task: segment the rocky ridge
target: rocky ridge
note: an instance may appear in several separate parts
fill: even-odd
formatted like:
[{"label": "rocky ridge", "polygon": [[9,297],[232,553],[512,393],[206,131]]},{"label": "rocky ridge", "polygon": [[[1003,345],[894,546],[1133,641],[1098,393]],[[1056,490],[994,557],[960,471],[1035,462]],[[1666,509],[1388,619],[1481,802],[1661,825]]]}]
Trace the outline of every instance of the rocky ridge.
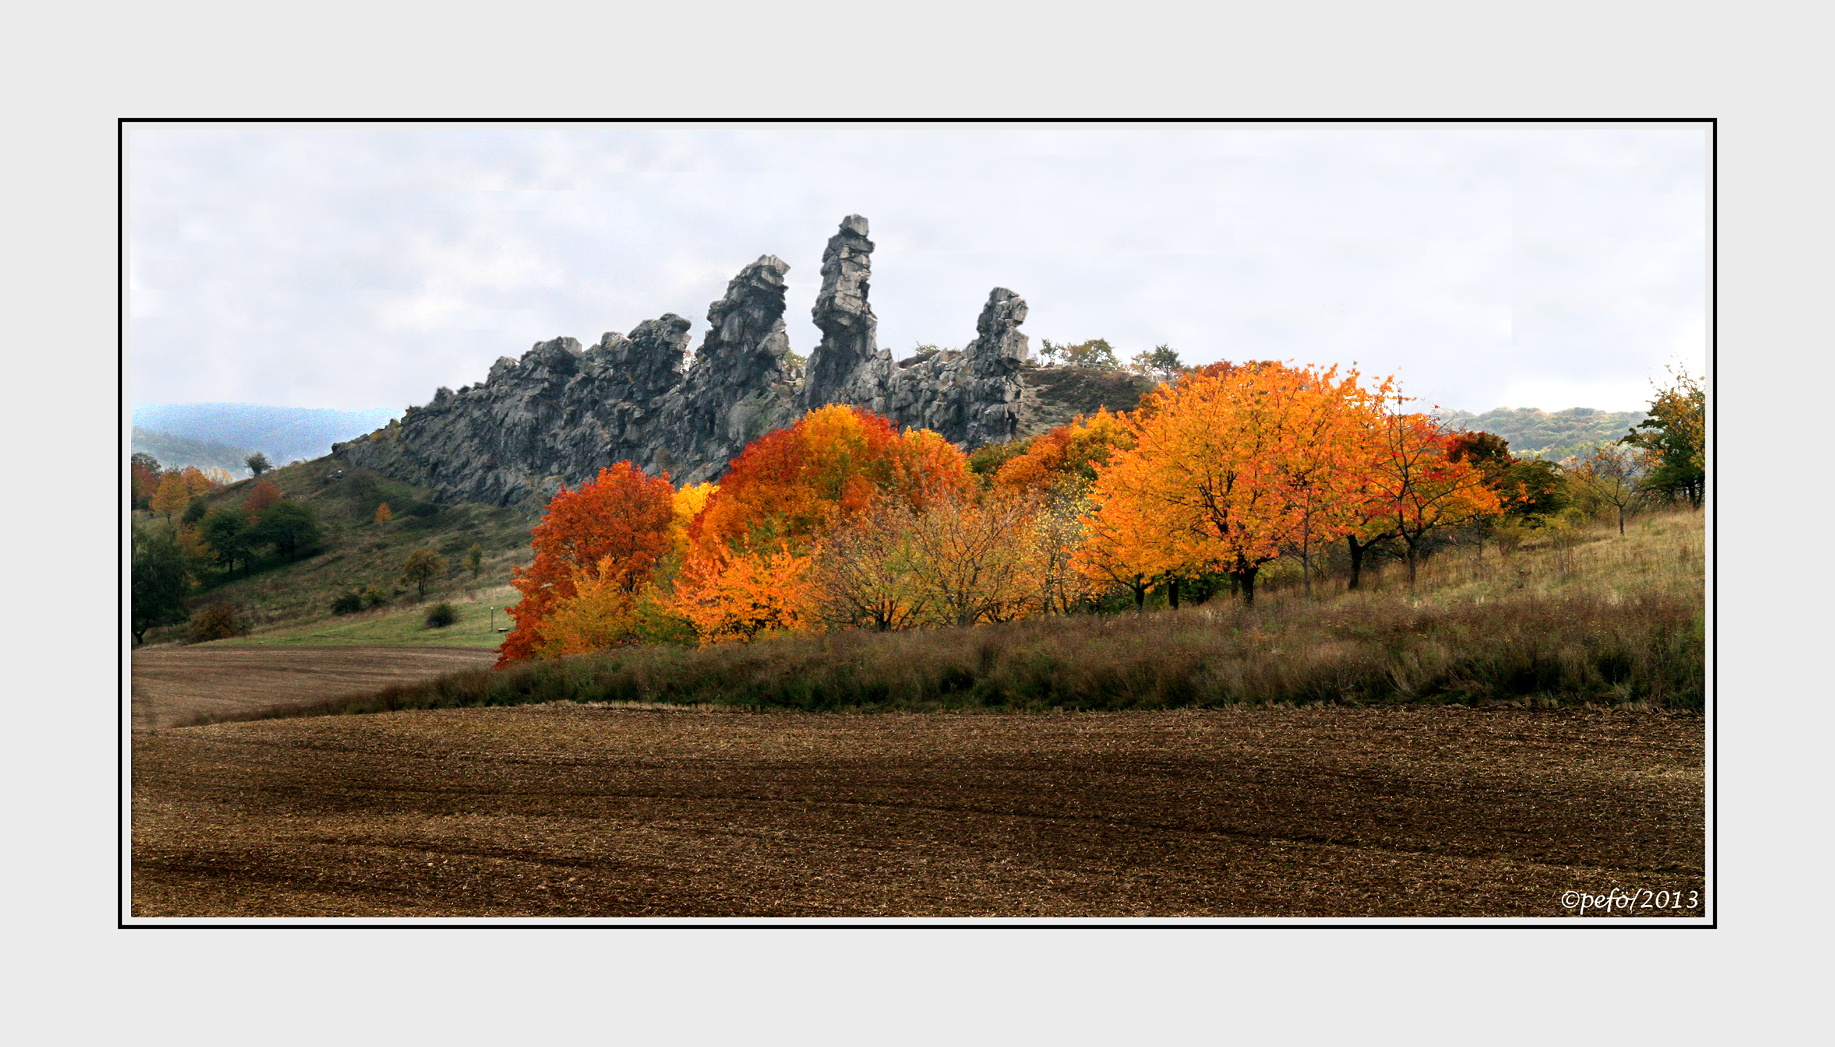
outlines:
[{"label": "rocky ridge", "polygon": [[1043,386],[1025,379],[1033,368],[1027,337],[1018,330],[1028,314],[1025,301],[1007,288],[993,289],[977,320],[977,337],[962,349],[931,352],[898,362],[875,342],[877,321],[868,301],[872,244],[865,217],[850,214],[827,244],[813,317],[823,337],[802,367],[791,352],[784,326],[787,264],[768,254],[742,269],[708,310],[709,331],[689,362],[689,320],[671,313],[639,324],[628,336],[609,331],[591,349],[565,337],[537,343],[519,359],[499,358],[482,384],[438,391],[431,403],[410,409],[399,423],[334,447],[333,453],[350,464],[431,488],[438,500],[506,505],[593,479],[603,466],[627,459],[651,474],[666,472],[680,485],[717,479],[749,441],[792,423],[807,410],[838,402],[873,410],[902,427],[932,429],[966,450],[1019,436],[1022,416],[1053,417],[1063,412],[1021,403]]}]

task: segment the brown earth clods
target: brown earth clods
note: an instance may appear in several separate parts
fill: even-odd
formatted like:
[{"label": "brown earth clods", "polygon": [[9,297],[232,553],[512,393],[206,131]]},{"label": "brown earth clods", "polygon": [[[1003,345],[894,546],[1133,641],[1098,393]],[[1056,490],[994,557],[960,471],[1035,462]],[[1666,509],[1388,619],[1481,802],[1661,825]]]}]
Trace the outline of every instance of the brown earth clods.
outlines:
[{"label": "brown earth clods", "polygon": [[758,713],[559,705],[260,721],[133,732],[131,916],[136,917],[1178,917],[1550,917],[1570,915],[1563,892],[1679,891],[1695,908],[1616,910],[1610,916],[1704,915],[1704,731],[1700,716],[1637,712],[1434,709],[1267,709],[1031,715]]},{"label": "brown earth clods", "polygon": [[389,684],[415,682],[449,672],[492,665],[498,656],[495,650],[446,647],[354,646],[324,647],[224,647],[196,646],[135,650],[131,655],[132,724],[134,728],[165,727],[240,718],[288,705],[376,691]]}]

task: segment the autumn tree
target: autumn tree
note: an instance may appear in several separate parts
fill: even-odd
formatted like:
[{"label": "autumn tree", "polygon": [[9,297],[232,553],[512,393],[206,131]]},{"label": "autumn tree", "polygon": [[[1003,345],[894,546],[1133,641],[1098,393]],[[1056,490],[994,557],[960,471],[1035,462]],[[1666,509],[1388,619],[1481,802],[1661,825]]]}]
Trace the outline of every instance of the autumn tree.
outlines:
[{"label": "autumn tree", "polygon": [[930,607],[928,596],[914,573],[916,556],[911,535],[915,514],[909,506],[883,502],[877,509],[837,529],[822,544],[814,556],[806,580],[815,616],[829,626],[869,628],[878,631],[901,629],[922,623]]},{"label": "autumn tree", "polygon": [[150,501],[151,511],[164,514],[169,523],[174,512],[182,513],[191,500],[191,492],[182,474],[167,472],[160,480],[157,488]]},{"label": "autumn tree", "polygon": [[1510,454],[1508,441],[1499,435],[1482,431],[1453,431],[1448,433],[1448,456],[1456,462],[1469,462],[1485,475],[1485,482],[1498,496],[1501,515],[1532,527],[1540,527],[1569,506],[1565,482],[1555,463],[1536,458],[1523,458]]},{"label": "autumn tree", "polygon": [[1642,490],[1673,497],[1679,494],[1686,498],[1691,508],[1700,508],[1705,494],[1705,383],[1682,368],[1670,368],[1671,382],[1667,388],[1660,389],[1651,403],[1647,418],[1632,429],[1620,442],[1644,451]]},{"label": "autumn tree", "polygon": [[444,572],[446,566],[443,558],[436,552],[430,549],[420,548],[410,552],[403,562],[401,578],[404,584],[411,583],[417,586],[417,597],[423,597],[427,583],[436,579]]},{"label": "autumn tree", "polygon": [[960,497],[973,486],[963,453],[929,430],[899,432],[885,418],[857,408],[834,404],[808,413],[794,425],[754,440],[732,464],[689,528],[689,551],[670,606],[693,623],[704,640],[748,639],[766,632],[806,628],[816,616],[807,579],[793,573],[810,569],[821,541],[882,505],[920,509],[941,499]]},{"label": "autumn tree", "polygon": [[1075,555],[1087,537],[1085,519],[1092,508],[1086,488],[1073,492],[1064,492],[1037,505],[1031,519],[1029,530],[1020,537],[1032,543],[1040,608],[1046,614],[1067,614],[1086,603],[1095,593],[1088,579],[1076,566]]},{"label": "autumn tree", "polygon": [[794,552],[786,542],[780,541],[769,547],[752,546],[718,555],[692,555],[684,567],[665,609],[689,622],[703,644],[753,640],[765,634],[800,631],[811,627],[815,619],[815,598],[808,585],[812,554]]},{"label": "autumn tree", "polygon": [[1024,452],[1008,459],[993,476],[992,489],[1008,494],[1037,493],[1043,495],[1081,493],[1095,482],[1098,466],[1107,464],[1113,452],[1133,447],[1135,438],[1121,416],[1100,410],[1092,417],[1077,416],[1072,423],[1049,430],[1030,441]]},{"label": "autumn tree", "polygon": [[1150,411],[1129,419],[1137,444],[1100,467],[1093,497],[1098,509],[1089,522],[1093,548],[1080,558],[1086,570],[1123,577],[1218,570],[1231,576],[1247,603],[1253,603],[1255,580],[1261,568],[1287,550],[1352,526],[1340,500],[1366,496],[1370,438],[1350,435],[1358,406],[1369,401],[1354,373],[1341,379],[1335,373],[1272,363],[1186,373],[1174,384],[1157,388]]},{"label": "autumn tree", "polygon": [[[1106,497],[1099,487],[1092,491],[1091,509],[1082,520],[1082,542],[1074,550],[1072,565],[1078,573],[1102,590],[1125,589],[1133,598],[1137,613],[1143,609],[1146,595],[1158,577],[1202,569],[1202,564],[1197,564],[1146,504],[1132,497]],[[1100,506],[1093,501],[1096,497],[1102,499]]]},{"label": "autumn tree", "polygon": [[1388,378],[1367,390],[1355,369],[1340,379],[1335,366],[1322,372],[1270,369],[1272,399],[1286,398],[1280,406],[1285,437],[1280,448],[1281,470],[1296,516],[1294,529],[1286,544],[1300,555],[1305,596],[1312,598],[1312,555],[1319,546],[1358,531],[1362,524],[1362,512],[1371,495],[1370,482],[1382,450],[1374,436],[1384,397],[1394,389]]},{"label": "autumn tree", "polygon": [[132,507],[136,509],[147,509],[151,499],[157,491],[160,480],[161,467],[157,460],[150,454],[143,452],[134,452],[130,458],[130,494]]},{"label": "autumn tree", "polygon": [[675,492],[666,475],[649,478],[627,461],[602,469],[595,480],[572,490],[563,487],[550,501],[546,514],[534,529],[531,544],[536,556],[528,567],[517,569],[512,583],[523,598],[509,610],[515,625],[500,649],[499,666],[537,656],[543,647],[542,625],[562,603],[578,596],[581,580],[603,583],[594,592],[618,591],[627,598],[652,577],[658,562],[673,548],[672,525],[675,519]]},{"label": "autumn tree", "polygon": [[475,543],[467,549],[464,559],[464,565],[475,579],[480,573],[482,565],[483,551],[481,544]]},{"label": "autumn tree", "polygon": [[1606,445],[1597,449],[1591,454],[1574,462],[1567,475],[1581,493],[1582,498],[1596,506],[1612,506],[1616,511],[1619,534],[1623,536],[1626,512],[1643,497],[1644,457],[1630,448],[1619,445]]},{"label": "autumn tree", "polygon": [[1043,607],[1045,573],[1033,525],[1040,501],[1034,497],[994,496],[977,501],[966,497],[942,498],[914,513],[909,521],[910,573],[940,622],[957,625],[1005,621],[1038,613]]},{"label": "autumn tree", "polygon": [[768,548],[782,541],[800,550],[839,524],[858,517],[881,496],[918,508],[933,498],[967,492],[971,480],[963,453],[928,429],[899,433],[887,419],[859,408],[833,405],[810,412],[792,426],[768,434],[750,443],[732,463],[690,531],[696,548],[704,555],[728,547],[754,546]]},{"label": "autumn tree", "polygon": [[1459,461],[1452,456],[1453,438],[1429,415],[1390,411],[1381,416],[1376,435],[1381,452],[1370,492],[1374,506],[1370,526],[1394,532],[1405,544],[1410,587],[1415,585],[1423,540],[1435,530],[1454,526],[1497,512],[1503,503],[1488,484],[1486,473],[1470,461]]},{"label": "autumn tree", "polygon": [[983,488],[989,486],[997,473],[1008,461],[1025,453],[1030,449],[1033,439],[1014,439],[1002,442],[984,444],[968,454],[967,464],[971,473]]},{"label": "autumn tree", "polygon": [[282,501],[284,497],[279,490],[267,481],[257,481],[243,503],[243,511],[252,520],[256,519],[265,509]]},{"label": "autumn tree", "polygon": [[387,523],[394,517],[388,502],[384,501],[378,504],[374,513],[373,522],[377,524]]},{"label": "autumn tree", "polygon": [[189,493],[193,497],[198,497],[219,491],[232,480],[222,469],[213,466],[203,469],[193,466],[187,466],[181,473]]}]

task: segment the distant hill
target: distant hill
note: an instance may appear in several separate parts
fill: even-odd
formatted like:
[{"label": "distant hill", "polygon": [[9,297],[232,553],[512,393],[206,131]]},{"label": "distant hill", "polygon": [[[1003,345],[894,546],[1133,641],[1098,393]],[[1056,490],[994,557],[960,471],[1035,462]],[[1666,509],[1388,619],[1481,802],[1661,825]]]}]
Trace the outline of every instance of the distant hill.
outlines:
[{"label": "distant hill", "polygon": [[1601,445],[1616,441],[1647,416],[1644,411],[1608,412],[1590,408],[1571,408],[1552,413],[1533,408],[1500,408],[1479,414],[1453,410],[1439,412],[1439,417],[1450,425],[1493,433],[1506,439],[1513,455],[1539,457],[1558,461],[1568,456],[1587,453]]},{"label": "distant hill", "polygon": [[239,479],[247,475],[246,459],[254,449],[241,448],[218,442],[194,439],[167,432],[146,429],[136,425],[132,428],[131,451],[148,453],[156,459],[164,470],[181,470],[189,465],[204,469],[213,467],[222,469],[232,477]]},{"label": "distant hill", "polygon": [[[241,459],[258,449],[276,466],[298,459],[314,459],[330,453],[332,443],[363,435],[400,416],[401,412],[382,409],[362,411],[279,407],[239,403],[142,405],[134,409],[132,419],[136,431],[134,450],[140,450],[140,430],[162,434],[176,454],[171,438],[215,445],[222,449],[234,449],[239,456],[231,473],[241,477],[246,471]],[[149,447],[145,449],[166,465],[166,457]],[[202,462],[178,462],[182,464],[206,464]]]}]

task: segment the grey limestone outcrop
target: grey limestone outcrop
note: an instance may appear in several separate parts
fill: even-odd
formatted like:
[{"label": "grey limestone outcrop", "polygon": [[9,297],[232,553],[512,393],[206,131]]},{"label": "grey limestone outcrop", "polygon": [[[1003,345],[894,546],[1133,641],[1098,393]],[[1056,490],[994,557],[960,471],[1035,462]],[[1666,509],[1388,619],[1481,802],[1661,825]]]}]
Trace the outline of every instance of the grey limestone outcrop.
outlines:
[{"label": "grey limestone outcrop", "polygon": [[626,459],[653,475],[666,471],[678,485],[717,479],[750,440],[793,423],[807,410],[838,402],[874,410],[904,428],[930,428],[966,449],[1013,438],[1019,430],[1031,350],[1019,327],[1026,317],[1026,302],[1007,288],[994,288],[976,321],[976,337],[962,350],[937,351],[897,362],[876,344],[877,321],[868,301],[872,245],[865,218],[850,214],[826,246],[813,317],[823,336],[804,366],[797,364],[784,330],[788,265],[769,254],[742,268],[707,312],[709,330],[689,361],[690,321],[671,313],[641,322],[627,336],[608,332],[591,349],[568,337],[537,343],[519,359],[499,358],[483,383],[454,392],[443,387],[425,406],[410,408],[399,424],[335,446],[333,454],[354,465],[431,488],[438,499],[506,505],[591,480],[601,468]]}]

